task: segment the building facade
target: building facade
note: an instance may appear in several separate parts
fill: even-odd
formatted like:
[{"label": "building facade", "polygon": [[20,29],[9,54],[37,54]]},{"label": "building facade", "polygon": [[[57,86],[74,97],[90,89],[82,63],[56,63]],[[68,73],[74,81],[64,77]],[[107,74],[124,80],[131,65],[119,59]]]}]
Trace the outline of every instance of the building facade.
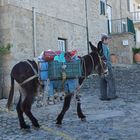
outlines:
[{"label": "building facade", "polygon": [[[14,46],[9,50],[11,51],[5,60],[4,65],[6,71],[5,81],[9,82],[9,75],[11,67],[16,63],[21,60],[29,58],[37,57],[42,51],[50,49],[54,50],[64,50],[64,51],[76,49],[78,52],[78,54],[82,56],[88,53],[90,49],[88,45],[88,41],[92,41],[93,44],[97,45],[97,43],[100,39],[102,33],[110,34],[113,38],[112,39],[112,44],[110,44],[111,53],[116,55],[118,59],[117,63],[122,63],[131,64],[133,59],[132,53],[132,49],[135,45],[133,28],[131,31],[128,27],[128,22],[131,23],[135,16],[134,12],[139,5],[139,0],[78,0],[65,1],[63,0],[0,0],[0,44],[5,44],[10,43]],[[140,34],[138,25],[135,23],[136,33],[136,40],[138,43]]]},{"label": "building facade", "polygon": [[135,28],[136,34],[136,47],[140,47],[140,0],[130,0],[130,9],[131,17],[133,20]]}]

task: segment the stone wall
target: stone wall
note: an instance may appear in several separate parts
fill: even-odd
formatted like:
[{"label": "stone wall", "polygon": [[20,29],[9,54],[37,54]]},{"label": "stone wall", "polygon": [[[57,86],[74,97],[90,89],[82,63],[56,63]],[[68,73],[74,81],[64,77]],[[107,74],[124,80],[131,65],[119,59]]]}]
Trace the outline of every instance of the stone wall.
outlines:
[{"label": "stone wall", "polygon": [[88,0],[88,7],[87,5],[88,12],[87,10],[88,16],[88,20],[89,36],[89,40],[96,45],[97,45],[97,43],[100,39],[102,33],[106,33],[107,34],[108,32],[107,19],[106,15],[100,15],[100,5],[99,1],[95,0]]},{"label": "stone wall", "polygon": [[46,14],[51,17],[57,18],[62,20],[69,21],[73,23],[79,24],[84,26],[85,24],[85,0],[70,0],[72,1],[56,0],[51,1],[49,0],[5,0],[5,4],[8,4],[22,8],[30,10],[32,10],[32,7],[36,7],[35,8],[37,12],[42,14]]},{"label": "stone wall", "polygon": [[[77,49],[79,54],[79,55],[83,55],[87,53],[87,42],[86,26],[81,24],[76,23],[57,18],[52,17],[46,14],[44,14],[36,12],[36,29],[37,55],[38,55],[44,50],[50,49],[54,50],[58,50],[57,46],[57,42],[58,38],[65,38],[67,41],[67,48],[68,50]],[[0,41],[4,43],[4,42],[9,43],[9,42],[13,44],[13,48],[11,49],[11,53],[12,53],[16,51],[16,55],[15,52],[14,55],[15,59],[20,60],[26,58],[32,58],[33,56],[33,15],[32,10],[30,10],[18,7],[11,5],[6,5],[1,8],[2,12],[0,14],[2,29],[0,25],[0,35],[1,39]]]},{"label": "stone wall", "polygon": [[[122,34],[116,34],[112,35],[112,41],[110,43],[110,48],[111,54],[115,54],[117,59],[117,64],[132,64],[133,62],[133,57],[132,48],[135,46],[134,35],[130,33],[124,33]],[[123,41],[127,41],[126,42],[128,41],[128,45],[123,45]]]},{"label": "stone wall", "polygon": [[[11,5],[5,5],[1,7],[0,8],[0,41],[4,44],[10,43],[14,45],[13,46],[9,55],[4,57],[4,62],[3,69],[5,77],[4,78],[4,82],[7,84],[4,84],[4,97],[7,97],[9,89],[10,83],[10,73],[11,69],[15,64],[21,60],[27,59],[31,59],[34,57],[33,38],[33,14],[31,9],[27,9]],[[79,55],[83,55],[87,54],[87,38],[86,29],[85,25],[82,25],[61,19],[52,17],[42,13],[36,12],[36,31],[37,53],[37,57],[42,51],[50,49],[54,50],[58,50],[57,45],[58,37],[67,39],[67,49],[70,50],[77,49]]]},{"label": "stone wall", "polygon": [[53,50],[58,50],[57,45],[58,38],[63,38],[67,40],[67,50],[71,50],[75,49],[77,50],[79,55],[83,55],[87,54],[87,47],[86,28],[85,26],[81,26],[76,24],[70,23],[66,21],[61,20],[50,17],[46,15],[42,15],[37,13],[37,18],[36,22],[37,28],[37,50],[38,54],[40,54],[42,50],[52,49]]},{"label": "stone wall", "polygon": [[110,5],[112,8],[112,19],[117,19],[129,17],[130,19],[130,15],[131,16],[129,11],[128,10],[127,4],[127,0],[109,0],[107,1],[108,5]]},{"label": "stone wall", "polygon": [[[6,0],[1,3],[3,3],[3,7],[7,7],[8,4],[10,8],[1,13],[9,13],[9,17],[11,17],[11,21],[8,22],[10,27],[8,31],[12,34],[9,40],[13,43],[14,47],[11,51],[15,52],[16,49],[17,54],[16,59],[22,59],[25,57],[31,58],[33,55],[33,30],[32,23],[33,25],[32,16],[32,7],[35,7],[36,13],[36,19],[37,19],[36,23],[37,31],[36,29],[37,41],[37,56],[45,49],[54,48],[52,49],[57,50],[57,41],[58,37],[67,39],[67,46],[68,50],[74,49],[78,50],[79,55],[85,55],[87,52],[87,44],[86,17],[85,0],[80,0],[82,1],[77,0],[67,1],[65,2],[61,0],[48,1],[40,0],[41,1],[35,0],[24,0],[26,1],[20,0]],[[99,40],[102,33],[107,33],[107,20],[106,15],[100,15],[100,9],[99,1],[95,0],[87,0],[87,14],[88,24],[89,40],[96,44]],[[1,19],[3,20],[3,16]]]},{"label": "stone wall", "polygon": [[12,33],[11,30],[12,25],[11,24],[12,19],[9,12],[8,7],[9,6],[0,6],[0,43],[6,44],[7,43],[11,42]]}]

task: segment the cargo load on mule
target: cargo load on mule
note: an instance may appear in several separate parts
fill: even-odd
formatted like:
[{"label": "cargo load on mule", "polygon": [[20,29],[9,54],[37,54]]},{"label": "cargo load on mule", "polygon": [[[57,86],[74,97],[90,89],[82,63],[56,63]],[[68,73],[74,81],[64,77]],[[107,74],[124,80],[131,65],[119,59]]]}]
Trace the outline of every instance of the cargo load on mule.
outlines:
[{"label": "cargo load on mule", "polygon": [[42,81],[47,80],[48,77],[50,81],[51,80],[62,80],[64,78],[64,74],[66,75],[65,79],[73,79],[81,77],[82,73],[81,63],[79,57],[78,55],[77,57],[77,52],[76,50],[69,52],[58,51],[54,52],[49,50],[50,51],[44,51],[40,57],[39,58],[39,66],[40,80]]},{"label": "cargo load on mule", "polygon": [[[55,52],[48,50],[50,51],[44,51],[44,53],[43,53],[41,61],[39,61],[40,65],[40,72],[42,72],[46,70],[47,72],[48,70],[48,74],[47,74],[49,79],[52,80],[62,80],[62,72],[66,71],[65,72],[67,77],[65,78],[70,79],[71,79],[80,77],[82,72],[81,71],[81,67],[80,60],[76,54],[78,52],[75,50],[70,52],[66,52],[66,53],[61,51],[57,51]],[[42,75],[41,76],[41,80],[44,79]],[[45,70],[45,66],[46,64],[46,68]]]},{"label": "cargo load on mule", "polygon": [[81,76],[81,68],[79,56],[76,55],[76,50],[69,52],[56,51],[57,52],[52,51],[48,50],[50,51],[44,51],[42,55],[40,56],[38,61],[39,61],[40,64],[39,67],[40,72],[42,72],[40,76],[41,79],[39,80],[44,80],[43,76],[45,76],[44,73],[42,77],[42,73],[45,71],[49,72],[47,74],[49,79],[52,80],[58,80],[62,79],[61,73],[63,72],[61,71],[65,71],[67,75],[67,79],[71,79],[76,78]]},{"label": "cargo load on mule", "polygon": [[62,100],[64,97],[65,93],[66,93],[70,92],[73,93],[74,91],[78,86],[78,78],[81,77],[82,73],[81,62],[79,58],[79,56],[77,56],[77,52],[76,50],[69,52],[58,51],[54,52],[55,51],[47,50],[49,51],[45,51],[40,55],[39,60],[39,78],[43,86],[43,96],[47,96],[47,100],[48,104],[55,104],[58,100]]}]

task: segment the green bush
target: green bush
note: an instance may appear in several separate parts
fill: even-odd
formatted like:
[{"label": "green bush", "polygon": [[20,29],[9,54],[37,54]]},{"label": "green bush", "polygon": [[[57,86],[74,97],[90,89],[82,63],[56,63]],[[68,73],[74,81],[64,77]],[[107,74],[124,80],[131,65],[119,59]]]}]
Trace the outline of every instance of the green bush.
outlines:
[{"label": "green bush", "polygon": [[0,54],[1,56],[10,52],[10,48],[12,47],[12,44],[8,43],[7,45],[0,44]]},{"label": "green bush", "polygon": [[132,48],[132,50],[134,54],[139,53],[140,53],[140,48]]}]

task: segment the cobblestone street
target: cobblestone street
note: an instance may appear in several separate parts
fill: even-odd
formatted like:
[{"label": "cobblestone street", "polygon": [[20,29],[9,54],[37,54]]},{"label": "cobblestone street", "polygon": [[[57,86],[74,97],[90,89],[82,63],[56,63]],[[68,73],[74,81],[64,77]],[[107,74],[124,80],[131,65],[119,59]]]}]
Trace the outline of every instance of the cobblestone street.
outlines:
[{"label": "cobblestone street", "polygon": [[[87,122],[81,122],[78,118],[76,112],[76,108],[74,100],[73,100],[70,108],[64,117],[63,124],[61,128],[55,127],[55,120],[62,107],[63,103],[62,101],[57,103],[54,105],[49,105],[45,107],[37,107],[34,103],[32,110],[33,113],[36,117],[41,125],[41,129],[36,129],[33,127],[31,127],[30,131],[21,130],[19,126],[18,121],[17,114],[15,110],[8,112],[5,107],[7,101],[6,99],[0,100],[0,140],[139,140],[140,138],[140,65],[129,65],[125,66],[114,66],[114,73],[116,82],[117,94],[119,97],[118,99],[109,101],[99,101],[99,81],[98,76],[94,76],[87,79],[84,83],[84,85],[80,91],[83,112],[84,112],[87,118]],[[26,120],[31,126],[31,123],[26,116]]]}]

